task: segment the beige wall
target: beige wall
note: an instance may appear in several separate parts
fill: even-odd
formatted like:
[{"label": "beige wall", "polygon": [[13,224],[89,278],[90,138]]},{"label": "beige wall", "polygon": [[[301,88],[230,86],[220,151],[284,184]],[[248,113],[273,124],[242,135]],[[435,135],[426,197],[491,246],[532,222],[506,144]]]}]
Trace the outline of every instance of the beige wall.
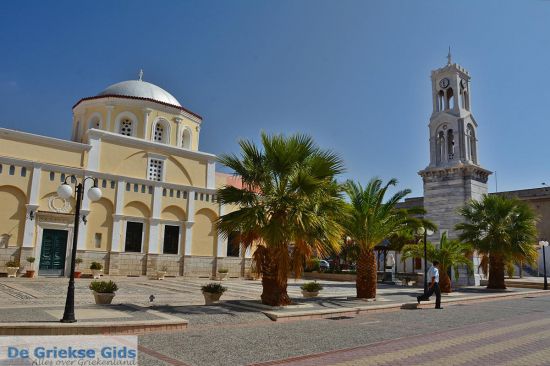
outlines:
[{"label": "beige wall", "polygon": [[1,176],[2,180],[0,180],[0,200],[1,204],[0,215],[0,247],[13,246],[18,246],[22,245],[24,227],[25,223],[26,207],[27,198],[25,193],[20,188],[10,185],[4,185],[4,171]]},{"label": "beige wall", "polygon": [[214,223],[218,216],[215,211],[205,208],[198,210],[196,213],[193,228],[193,241],[191,251],[191,255],[204,256],[211,256],[215,255],[215,251],[217,239],[217,235]]},{"label": "beige wall", "polygon": [[75,167],[82,167],[83,165],[84,153],[66,150],[59,147],[48,146],[44,146],[34,143],[23,141],[17,141],[8,139],[0,138],[0,156],[16,157],[26,160],[36,162],[48,163],[57,165]]}]

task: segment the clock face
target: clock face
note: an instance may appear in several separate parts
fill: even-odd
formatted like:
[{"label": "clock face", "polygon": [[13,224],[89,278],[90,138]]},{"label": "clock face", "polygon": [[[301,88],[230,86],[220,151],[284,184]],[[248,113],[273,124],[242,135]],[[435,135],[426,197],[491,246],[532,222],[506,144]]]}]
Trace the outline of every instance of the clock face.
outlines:
[{"label": "clock face", "polygon": [[439,85],[440,87],[445,89],[446,88],[449,86],[450,82],[448,78],[444,78],[440,80]]}]

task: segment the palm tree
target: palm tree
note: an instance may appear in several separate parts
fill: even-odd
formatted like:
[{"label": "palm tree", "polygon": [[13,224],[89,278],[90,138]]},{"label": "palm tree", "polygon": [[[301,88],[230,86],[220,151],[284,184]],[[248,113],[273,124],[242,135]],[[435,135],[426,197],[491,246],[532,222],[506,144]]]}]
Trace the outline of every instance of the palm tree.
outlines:
[{"label": "palm tree", "polygon": [[359,247],[359,254],[357,264],[356,288],[358,298],[376,298],[377,269],[374,247],[385,239],[408,228],[416,220],[410,216],[414,210],[398,209],[395,205],[412,191],[407,189],[399,191],[388,200],[384,201],[388,187],[397,185],[397,180],[391,179],[385,186],[379,178],[372,178],[364,188],[360,184],[349,180],[345,185],[345,191],[349,199],[348,214],[344,222],[347,233]]},{"label": "palm tree", "polygon": [[274,306],[287,305],[291,302],[287,292],[287,281],[289,273],[292,269],[297,277],[301,274],[303,264],[314,252],[322,255],[338,249],[344,231],[339,222],[344,209],[340,186],[335,182],[335,177],[344,170],[342,160],[332,152],[318,148],[310,137],[298,134],[287,137],[280,135],[270,136],[262,132],[260,148],[250,141],[240,141],[241,155],[224,155],[219,158],[220,162],[233,170],[242,181],[242,188],[231,186],[224,186],[218,190],[219,201],[223,204],[236,206],[236,210],[220,217],[218,221],[218,230],[221,235],[227,236],[238,231],[245,246],[255,246],[253,257],[254,266],[262,276],[263,291],[261,298],[263,303]]},{"label": "palm tree", "polygon": [[481,201],[472,200],[461,209],[460,213],[464,218],[466,222],[456,225],[456,229],[461,231],[460,238],[461,240],[472,244],[473,248],[478,251],[482,258],[480,266],[485,273],[489,273],[488,289],[506,289],[504,277],[506,263],[512,261],[516,264],[520,261],[532,263],[537,259],[537,252],[534,246],[537,240],[536,219],[534,212],[527,204],[514,198],[508,198],[496,195],[485,195]]},{"label": "palm tree", "polygon": [[[466,265],[469,271],[473,271],[473,266],[471,258],[472,249],[470,245],[457,240],[448,240],[446,232],[441,236],[439,247],[436,247],[428,241],[427,246],[427,258],[432,262],[437,260],[440,264],[440,287],[442,292],[446,293],[450,293],[452,289],[450,276],[448,275],[449,269],[453,269],[455,273],[455,277],[459,278],[459,269],[461,265]],[[402,259],[422,257],[424,254],[424,243],[405,245],[402,251]]]}]

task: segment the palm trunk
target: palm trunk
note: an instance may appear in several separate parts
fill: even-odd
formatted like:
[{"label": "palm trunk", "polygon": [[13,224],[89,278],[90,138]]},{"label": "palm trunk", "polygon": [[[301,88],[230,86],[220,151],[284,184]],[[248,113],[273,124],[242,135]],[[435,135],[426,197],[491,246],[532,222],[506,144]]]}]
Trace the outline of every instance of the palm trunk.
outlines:
[{"label": "palm trunk", "polygon": [[444,270],[440,271],[440,286],[441,292],[446,293],[450,293],[452,292],[451,279],[447,272],[447,270]]},{"label": "palm trunk", "polygon": [[487,289],[506,289],[505,280],[504,278],[505,266],[503,258],[500,255],[491,253],[489,257],[489,276]]},{"label": "palm trunk", "polygon": [[285,279],[282,283],[272,276],[264,274],[262,278],[262,283],[263,291],[261,296],[262,304],[273,306],[284,306],[289,305],[291,301],[287,293],[287,280]]},{"label": "palm trunk", "polygon": [[263,289],[261,299],[263,304],[273,306],[284,306],[289,305],[291,301],[287,293],[287,274],[285,274],[284,278],[280,278],[277,276],[280,264],[277,260],[277,250],[271,248],[267,250],[263,259],[262,270],[262,287]]},{"label": "palm trunk", "polygon": [[377,278],[377,274],[376,257],[373,249],[368,250],[362,250],[359,256],[357,263],[356,289],[358,298],[376,298]]}]

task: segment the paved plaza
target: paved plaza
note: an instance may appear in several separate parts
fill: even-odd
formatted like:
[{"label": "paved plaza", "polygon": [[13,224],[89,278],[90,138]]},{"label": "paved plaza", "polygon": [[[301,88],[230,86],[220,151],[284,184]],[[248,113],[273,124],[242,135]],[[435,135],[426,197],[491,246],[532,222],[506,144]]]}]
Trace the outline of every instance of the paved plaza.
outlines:
[{"label": "paved plaza", "polygon": [[[186,331],[154,333],[140,336],[140,364],[147,365],[279,365],[408,365],[444,363],[448,365],[459,365],[483,359],[487,364],[532,365],[545,365],[550,357],[550,296],[532,293],[533,289],[511,289],[506,292],[516,298],[450,305],[452,300],[478,297],[487,292],[482,288],[467,288],[443,298],[444,309],[440,311],[429,308],[407,310],[396,307],[384,312],[333,314],[323,319],[298,319],[288,322],[272,321],[264,314],[266,309],[258,305],[261,288],[261,282],[232,279],[222,283],[229,288],[219,305],[204,307],[200,286],[210,280],[173,278],[161,281],[139,278],[115,278],[120,287],[113,306],[101,307],[93,305],[93,298],[87,287],[91,279],[77,279],[76,314],[80,322],[94,321],[107,322],[150,320],[170,317],[188,320],[189,324]],[[62,278],[44,278],[32,279],[19,278],[0,280],[0,322],[55,322],[62,312],[67,280]],[[371,302],[354,299],[355,283],[320,281],[325,286],[320,299],[306,301],[301,298],[299,286],[304,280],[289,280],[289,293],[297,304],[283,309],[267,309],[282,312],[333,310],[353,306],[381,306],[411,302],[422,289],[380,284],[377,301]],[[150,294],[155,296],[154,302],[149,301]]]},{"label": "paved plaza", "polygon": [[357,365],[419,365],[423,364],[466,365],[472,362],[489,365],[550,365],[550,296],[538,297],[451,306],[440,311],[429,309],[409,310],[361,315],[353,317],[311,320],[282,323],[258,319],[245,323],[236,323],[214,326],[210,324],[196,325],[181,333],[140,336],[141,353],[139,358],[146,365],[270,365]]}]

